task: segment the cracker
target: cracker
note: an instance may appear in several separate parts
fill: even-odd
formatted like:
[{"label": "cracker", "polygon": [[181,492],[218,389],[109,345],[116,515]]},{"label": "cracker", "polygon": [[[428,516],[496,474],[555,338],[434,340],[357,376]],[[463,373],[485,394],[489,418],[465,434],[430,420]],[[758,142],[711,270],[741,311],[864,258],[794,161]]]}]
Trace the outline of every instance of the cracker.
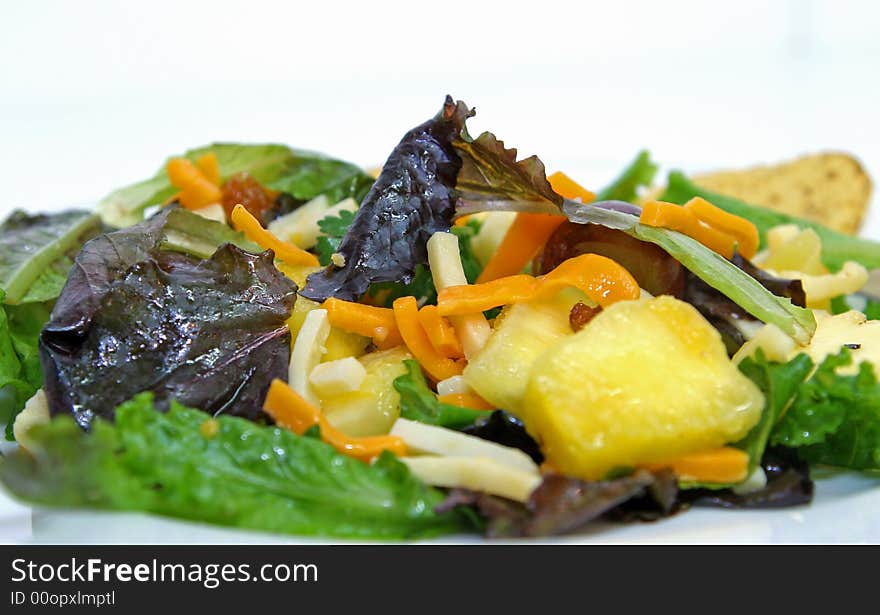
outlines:
[{"label": "cracker", "polygon": [[858,159],[843,153],[827,152],[802,157],[774,165],[758,166],[738,171],[724,171],[694,176],[692,181],[705,189],[734,197],[744,201],[815,221],[834,229],[851,234],[857,233],[864,219],[871,196],[871,181]]}]

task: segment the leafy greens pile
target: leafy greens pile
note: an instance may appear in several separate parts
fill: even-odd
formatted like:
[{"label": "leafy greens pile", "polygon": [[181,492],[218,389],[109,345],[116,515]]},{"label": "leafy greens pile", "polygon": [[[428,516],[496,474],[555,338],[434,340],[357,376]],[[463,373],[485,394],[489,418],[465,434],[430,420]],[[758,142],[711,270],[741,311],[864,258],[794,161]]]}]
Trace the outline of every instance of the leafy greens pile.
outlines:
[{"label": "leafy greens pile", "polygon": [[[373,179],[356,165],[326,157],[317,153],[294,149],[281,144],[251,144],[215,143],[184,152],[181,156],[193,162],[207,153],[213,153],[217,158],[221,179],[225,180],[235,173],[246,173],[265,187],[291,196],[298,200],[305,201],[324,194],[334,203],[351,196],[359,201],[372,185]],[[141,221],[148,207],[163,203],[177,191],[169,181],[164,165],[152,178],[118,189],[103,199],[98,205],[98,211],[106,223],[118,227],[130,226]]]},{"label": "leafy greens pile", "polygon": [[837,370],[852,364],[851,350],[844,347],[839,354],[829,356],[816,367],[807,355],[800,354],[787,363],[773,363],[760,356],[748,362],[742,369],[755,380],[762,381],[768,393],[768,407],[762,420],[772,424],[770,428],[764,427],[770,444],[796,449],[800,457],[810,462],[860,470],[880,470],[880,388],[871,363],[861,363],[856,374],[840,374]]},{"label": "leafy greens pile", "polygon": [[[425,486],[387,451],[370,465],[339,454],[311,431],[302,436],[271,426],[260,406],[271,378],[285,378],[291,345],[286,325],[298,288],[274,266],[274,257],[226,226],[171,205],[144,221],[148,208],[164,203],[176,192],[163,169],[151,178],[113,192],[98,205],[103,222],[121,229],[102,234],[98,215],[72,211],[49,217],[14,214],[0,228],[0,417],[10,420],[37,388],[44,386],[54,420],[32,429],[32,453],[19,451],[0,461],[0,481],[19,497],[42,504],[145,511],[238,527],[291,533],[348,537],[409,538],[473,529],[482,517],[491,536],[533,536],[572,531],[595,519],[656,519],[691,505],[763,507],[805,503],[813,497],[808,462],[865,470],[880,470],[880,388],[871,365],[862,364],[853,375],[838,372],[852,361],[846,349],[815,366],[805,354],[777,364],[758,354],[739,367],[763,392],[767,401],[761,420],[737,446],[749,453],[750,471],[762,466],[769,480],[763,489],[740,495],[722,485],[679,485],[671,472],[624,469],[597,482],[547,474],[525,504],[459,489],[447,493]],[[455,217],[490,210],[566,215],[571,225],[596,225],[654,245],[688,271],[687,298],[715,324],[726,312],[772,324],[805,343],[816,327],[799,284],[771,278],[741,258],[726,259],[682,233],[638,224],[637,191],[652,182],[658,167],[644,151],[590,204],[564,199],[551,188],[538,157],[517,160],[517,153],[488,131],[472,139],[464,125],[474,111],[448,96],[439,114],[403,135],[375,181],[354,165],[280,145],[215,144],[184,153],[191,162],[210,151],[218,158],[221,180],[243,172],[284,197],[288,209],[321,194],[335,203],[350,196],[362,203],[356,213],[344,211],[321,220],[316,252],[324,269],[310,275],[300,294],[318,302],[331,297],[389,305],[404,294],[432,303],[437,297],[427,259],[426,240],[438,230],[457,234],[466,278],[473,283],[481,267],[470,246],[480,222],[454,226]],[[405,361],[405,373],[393,380],[403,418],[453,429],[520,449],[540,464],[542,452],[518,419],[500,409],[489,413],[442,403],[430,388],[417,361]],[[880,267],[880,246],[705,191],[673,172],[663,199],[681,203],[697,195],[756,223],[763,241],[768,227],[788,221],[815,228],[823,240],[825,265],[835,270],[847,259]],[[848,308],[848,298],[837,298],[834,309]]]},{"label": "leafy greens pile", "polygon": [[99,232],[102,225],[97,215],[84,211],[69,211],[51,215],[29,215],[21,211],[14,211],[0,226],[0,423],[7,423],[7,437],[11,438],[11,424],[25,403],[42,385],[42,374],[38,351],[38,341],[41,330],[49,318],[51,308],[66,282],[75,255],[84,242]]},{"label": "leafy greens pile", "polygon": [[[104,235],[86,244],[76,259],[76,266],[40,339],[47,400],[52,414],[72,414],[80,425],[87,428],[96,416],[111,417],[116,406],[141,391],[153,391],[161,408],[174,399],[215,414],[230,413],[254,419],[262,417],[262,400],[272,379],[285,376],[290,352],[290,334],[285,324],[295,301],[296,285],[274,267],[271,251],[256,256],[226,242],[204,260],[163,248],[169,217],[192,217],[193,224],[202,230],[209,227],[193,214],[169,209],[140,224]],[[226,237],[226,226],[215,222],[212,226]]]},{"label": "leafy greens pile", "polygon": [[468,529],[468,519],[456,513],[436,514],[433,508],[443,500],[443,493],[423,485],[391,453],[385,453],[371,466],[341,454],[315,437],[298,436],[284,429],[260,425],[244,419],[226,416],[217,418],[174,402],[166,413],[155,411],[151,394],[141,394],[116,409],[114,423],[98,419],[87,434],[66,415],[31,430],[37,445],[33,454],[19,453],[9,456],[0,466],[0,480],[20,497],[40,504],[58,506],[85,506],[98,509],[143,511],[237,527],[287,533],[362,538],[413,538]]}]

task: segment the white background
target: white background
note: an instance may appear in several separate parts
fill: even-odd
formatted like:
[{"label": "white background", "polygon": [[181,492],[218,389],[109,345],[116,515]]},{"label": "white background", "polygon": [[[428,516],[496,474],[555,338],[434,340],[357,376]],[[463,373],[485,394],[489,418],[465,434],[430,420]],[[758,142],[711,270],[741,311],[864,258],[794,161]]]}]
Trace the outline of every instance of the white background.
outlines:
[{"label": "white background", "polygon": [[[447,92],[478,108],[472,132],[488,128],[525,154],[539,153],[550,170],[564,169],[595,189],[645,146],[665,166],[693,171],[774,160],[825,149],[842,149],[858,155],[874,177],[880,177],[880,131],[876,125],[880,93],[880,4],[866,1],[755,1],[505,2],[341,2],[21,1],[0,0],[0,215],[15,205],[38,210],[94,201],[117,186],[151,175],[167,155],[214,140],[278,141],[322,151],[366,165],[381,163],[404,131],[435,113]],[[880,230],[880,214],[871,223]]]},{"label": "white background", "polygon": [[[489,129],[525,154],[538,153],[551,171],[562,168],[593,189],[611,177],[641,148],[648,148],[665,167],[692,171],[776,161],[808,152],[839,148],[859,156],[872,176],[880,179],[880,3],[848,1],[740,0],[735,2],[653,1],[417,2],[322,2],[42,1],[0,0],[0,218],[15,206],[36,210],[92,203],[116,187],[151,175],[169,154],[215,140],[272,141],[322,151],[365,165],[379,164],[406,130],[434,114],[447,92],[478,108],[471,132]],[[0,500],[0,541],[28,539],[30,514]],[[799,521],[781,517],[780,530],[767,530],[756,539],[824,539],[813,520],[814,534],[797,535],[801,512],[791,512]],[[816,505],[804,514],[826,516],[828,532],[837,527],[837,516]],[[878,536],[877,518],[869,517],[854,536]],[[880,237],[880,213],[874,207],[866,231]]]}]

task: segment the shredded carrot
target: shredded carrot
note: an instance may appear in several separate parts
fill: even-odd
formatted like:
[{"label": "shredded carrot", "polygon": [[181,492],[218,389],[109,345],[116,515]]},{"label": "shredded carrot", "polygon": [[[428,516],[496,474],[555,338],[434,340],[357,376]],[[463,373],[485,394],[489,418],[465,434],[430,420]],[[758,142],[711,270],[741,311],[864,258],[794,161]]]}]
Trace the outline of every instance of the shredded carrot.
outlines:
[{"label": "shredded carrot", "polygon": [[181,188],[187,185],[201,180],[208,181],[199,169],[189,160],[185,158],[171,158],[166,165],[166,170],[171,184]]},{"label": "shredded carrot", "polygon": [[[520,273],[537,254],[557,228],[566,221],[566,217],[561,215],[519,213],[494,254],[478,278],[476,283],[483,283]],[[554,191],[565,198],[572,199],[579,198],[582,202],[587,203],[595,199],[595,195],[578,184],[562,172],[556,172],[547,178]]]},{"label": "shredded carrot", "polygon": [[563,216],[540,214],[518,213],[497,249],[477,279],[477,283],[482,283],[516,274],[523,270],[545,244],[556,228],[567,219]]},{"label": "shredded carrot", "polygon": [[454,328],[448,320],[438,314],[436,305],[426,305],[419,310],[419,319],[434,349],[440,354],[452,359],[463,358],[464,354]]},{"label": "shredded carrot", "polygon": [[684,455],[667,461],[647,464],[641,466],[651,470],[666,468],[671,468],[682,481],[721,483],[733,483],[746,480],[748,471],[749,457],[747,453],[739,449],[731,447],[722,447],[717,449]]},{"label": "shredded carrot", "polygon": [[322,308],[327,310],[328,318],[331,326],[371,338],[378,348],[383,350],[402,345],[403,341],[398,330],[395,315],[392,309],[345,301],[335,298],[329,298],[322,304]]},{"label": "shredded carrot", "polygon": [[220,202],[222,198],[222,190],[202,173],[192,162],[184,158],[173,158],[166,164],[166,170],[171,184],[180,189],[179,200],[184,207],[191,210],[200,209],[208,205]]},{"label": "shredded carrot", "polygon": [[638,283],[626,269],[610,258],[595,254],[585,254],[563,261],[553,270],[541,278],[541,287],[538,293],[543,296],[556,294],[566,286],[571,286],[581,290],[603,308],[622,300],[639,299],[641,292]]},{"label": "shredded carrot", "polygon": [[452,394],[442,395],[437,398],[439,402],[464,408],[480,410],[493,410],[497,407],[488,402],[478,395],[471,393],[454,393]]},{"label": "shredded carrot", "polygon": [[751,259],[757,252],[759,245],[759,236],[758,229],[751,221],[723,210],[700,197],[694,197],[683,206],[692,213],[702,222],[714,228],[735,238],[739,252],[746,258]]},{"label": "shredded carrot", "polygon": [[221,180],[218,160],[216,156],[213,152],[209,152],[197,158],[195,165],[203,175],[208,180],[215,185],[220,186]]},{"label": "shredded carrot", "polygon": [[282,380],[274,379],[271,384],[264,402],[263,408],[278,425],[301,435],[314,425],[319,425],[322,440],[336,449],[340,453],[368,462],[377,456],[384,450],[388,450],[399,456],[407,455],[404,441],[396,436],[351,437],[344,434],[330,424],[319,409],[307,401]]},{"label": "shredded carrot", "polygon": [[443,355],[436,351],[423,327],[419,318],[419,311],[416,299],[411,296],[397,298],[393,303],[393,309],[399,332],[409,350],[430,376],[437,381],[443,380],[462,373],[463,365]]},{"label": "shredded carrot", "polygon": [[547,178],[554,191],[561,196],[567,199],[579,199],[584,203],[592,202],[595,198],[595,194],[577,183],[563,172],[557,171]]},{"label": "shredded carrot", "polygon": [[612,260],[596,254],[583,254],[565,261],[552,271],[539,279],[524,274],[506,277],[483,284],[452,286],[438,292],[438,312],[444,316],[474,313],[513,303],[523,302],[554,293],[567,286],[573,286],[583,291],[600,306],[605,307],[618,301],[636,299],[640,296],[640,289],[637,282],[627,270]]},{"label": "shredded carrot", "polygon": [[262,227],[259,221],[240,203],[234,207],[230,218],[233,226],[236,230],[244,233],[246,237],[264,249],[270,249],[274,251],[277,258],[290,265],[308,265],[315,266],[319,265],[317,256],[305,251],[294,245],[279,239],[270,232]]},{"label": "shredded carrot", "polygon": [[648,201],[643,206],[639,222],[648,226],[668,228],[682,233],[691,237],[729,260],[733,256],[736,240],[733,236],[702,223],[693,211],[684,207],[671,203],[659,201]]},{"label": "shredded carrot", "polygon": [[537,278],[524,274],[518,274],[479,284],[451,286],[438,291],[438,310],[441,315],[447,316],[477,313],[492,309],[504,305],[529,301],[535,296],[540,287],[540,282]]}]

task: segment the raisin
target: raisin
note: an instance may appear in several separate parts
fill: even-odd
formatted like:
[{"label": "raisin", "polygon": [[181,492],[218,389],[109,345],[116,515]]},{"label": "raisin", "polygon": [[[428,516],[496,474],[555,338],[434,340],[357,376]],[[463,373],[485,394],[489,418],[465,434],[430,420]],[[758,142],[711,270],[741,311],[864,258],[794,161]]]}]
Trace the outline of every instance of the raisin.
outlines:
[{"label": "raisin", "polygon": [[246,173],[239,173],[230,177],[224,184],[222,188],[222,204],[228,219],[236,204],[242,204],[246,210],[259,220],[264,225],[272,218],[271,213],[275,205],[277,194],[265,188],[255,179]]},{"label": "raisin", "polygon": [[592,320],[601,311],[601,307],[591,307],[579,301],[571,309],[569,316],[570,326],[574,332],[578,332]]}]

